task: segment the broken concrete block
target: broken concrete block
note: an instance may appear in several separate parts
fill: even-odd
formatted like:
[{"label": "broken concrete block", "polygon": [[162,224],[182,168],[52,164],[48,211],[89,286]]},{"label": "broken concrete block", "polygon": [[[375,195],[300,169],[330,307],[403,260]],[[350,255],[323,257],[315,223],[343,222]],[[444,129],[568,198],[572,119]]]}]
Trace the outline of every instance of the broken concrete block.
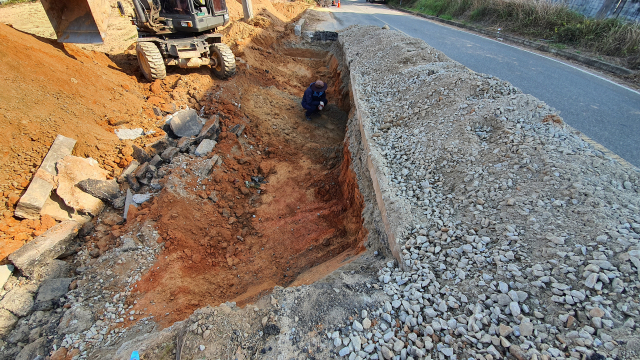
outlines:
[{"label": "broken concrete block", "polygon": [[62,318],[58,326],[58,333],[68,334],[81,333],[91,328],[95,321],[93,312],[87,307],[82,305],[76,304],[67,311]]},{"label": "broken concrete block", "polygon": [[219,155],[214,155],[213,157],[205,160],[201,162],[200,166],[195,170],[196,176],[197,174],[200,178],[204,178],[210,175],[214,166],[216,165],[219,159]]},{"label": "broken concrete block", "polygon": [[126,202],[126,197],[124,196],[122,196],[116,199],[112,202],[112,206],[116,209],[120,209],[124,208],[125,200]]},{"label": "broken concrete block", "polygon": [[137,168],[140,164],[135,160],[129,164],[129,165],[121,174],[118,179],[118,183],[123,183],[129,175],[133,173]]},{"label": "broken concrete block", "polygon": [[73,280],[72,278],[57,278],[55,279],[48,279],[43,281],[38,291],[34,305],[34,310],[39,311],[46,311],[52,309],[55,305],[59,303],[59,299],[65,295],[69,290],[69,286]]},{"label": "broken concrete block", "polygon": [[53,176],[57,174],[56,169],[56,162],[66,156],[71,154],[77,140],[58,135],[44,159],[25,193],[18,202],[15,212],[15,216],[20,218],[35,219],[40,219],[40,211],[44,205],[54,187]]},{"label": "broken concrete block", "polygon": [[137,204],[141,204],[149,200],[153,195],[149,193],[145,193],[147,194],[136,194],[132,196],[132,201],[136,203]]},{"label": "broken concrete block", "polygon": [[90,216],[77,214],[74,209],[66,205],[62,199],[54,192],[45,203],[41,211],[41,216],[47,215],[58,221],[62,221],[73,220],[78,222],[83,223],[90,220],[92,218]]},{"label": "broken concrete block", "polygon": [[166,150],[167,148],[175,146],[174,145],[175,141],[166,137],[157,141],[152,144],[145,146],[145,147],[149,149],[147,150],[151,155],[155,155],[160,154]]},{"label": "broken concrete block", "polygon": [[217,115],[208,120],[205,124],[196,138],[196,142],[200,142],[201,140],[206,139],[217,140],[218,136],[220,132],[220,121]]},{"label": "broken concrete block", "polygon": [[136,129],[115,129],[114,131],[117,137],[121,140],[132,140],[144,135],[144,133],[143,129],[139,128],[134,128]]},{"label": "broken concrete block", "polygon": [[120,188],[116,180],[104,180],[90,179],[86,179],[81,181],[77,184],[80,189],[84,191],[93,196],[102,200],[111,202],[121,196],[120,192]]},{"label": "broken concrete block", "polygon": [[198,156],[202,156],[206,155],[211,152],[217,143],[216,141],[208,139],[204,139],[198,146],[195,151],[195,155]]},{"label": "broken concrete block", "polygon": [[149,162],[150,165],[156,167],[156,168],[162,165],[163,160],[162,159],[159,155],[155,155]]},{"label": "broken concrete block", "polygon": [[170,126],[175,135],[179,137],[195,136],[198,135],[204,124],[204,119],[199,117],[196,110],[192,109],[187,109],[176,112],[173,116],[170,121]]},{"label": "broken concrete block", "polygon": [[140,179],[145,177],[147,172],[149,169],[149,163],[147,162],[145,162],[136,169],[133,174],[137,179]]},{"label": "broken concrete block", "polygon": [[181,152],[185,152],[188,151],[189,147],[193,144],[194,140],[193,138],[189,137],[183,137],[178,140],[177,145]]},{"label": "broken concrete block", "polygon": [[126,179],[130,187],[133,191],[138,191],[141,187],[141,186],[138,181],[134,174],[129,174]]},{"label": "broken concrete block", "polygon": [[131,190],[127,189],[126,199],[125,200],[124,207],[124,211],[123,218],[126,219],[128,214],[129,206],[133,204],[133,195],[131,192]]},{"label": "broken concrete block", "polygon": [[79,189],[76,185],[80,181],[88,179],[106,180],[107,172],[99,167],[98,163],[92,159],[87,159],[69,155],[58,161],[56,167],[58,171],[58,175],[56,178],[58,185],[56,192],[65,203],[68,206],[74,209],[78,212],[94,215],[98,214],[102,211],[104,204],[101,200]]},{"label": "broken concrete block", "polygon": [[0,290],[2,289],[8,280],[12,273],[14,269],[13,265],[6,264],[8,265],[0,265]]},{"label": "broken concrete block", "polygon": [[48,354],[47,350],[46,345],[47,338],[43,336],[30,343],[24,347],[16,357],[15,360],[27,360],[44,359],[44,356]]},{"label": "broken concrete block", "polygon": [[19,317],[23,317],[28,315],[31,311],[34,304],[33,295],[29,292],[23,287],[15,287],[5,295],[0,303],[0,307],[9,311],[15,315]]},{"label": "broken concrete block", "polygon": [[132,156],[137,162],[142,163],[148,162],[151,160],[151,156],[143,149],[137,146],[138,145],[133,145],[133,152]]},{"label": "broken concrete block", "polygon": [[179,148],[175,147],[171,147],[162,152],[161,157],[164,161],[170,162],[174,156],[178,154],[179,152]]},{"label": "broken concrete block", "polygon": [[8,258],[24,275],[31,276],[35,273],[36,269],[45,265],[54,259],[65,253],[80,229],[81,224],[75,221],[65,221],[54,226],[43,234],[23,246],[8,256]]},{"label": "broken concrete block", "polygon": [[17,317],[7,310],[3,309],[0,309],[0,336],[4,336],[10,333],[18,319]]}]

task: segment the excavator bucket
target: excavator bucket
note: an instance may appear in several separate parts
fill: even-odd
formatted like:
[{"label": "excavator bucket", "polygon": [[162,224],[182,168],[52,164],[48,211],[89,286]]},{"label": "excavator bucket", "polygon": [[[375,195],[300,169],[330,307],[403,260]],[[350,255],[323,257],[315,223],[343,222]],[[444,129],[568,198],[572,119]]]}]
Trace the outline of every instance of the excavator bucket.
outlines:
[{"label": "excavator bucket", "polygon": [[40,0],[56,33],[59,42],[66,43],[80,43],[89,44],[102,43],[106,32],[111,9],[109,0]]}]

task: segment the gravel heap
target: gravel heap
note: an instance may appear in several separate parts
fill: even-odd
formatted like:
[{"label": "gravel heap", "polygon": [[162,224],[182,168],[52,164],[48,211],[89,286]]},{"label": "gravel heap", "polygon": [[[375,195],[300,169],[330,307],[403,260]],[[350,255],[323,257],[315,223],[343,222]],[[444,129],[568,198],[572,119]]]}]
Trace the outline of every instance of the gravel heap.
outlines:
[{"label": "gravel heap", "polygon": [[499,359],[512,356],[518,359],[572,358],[577,359],[636,359],[640,357],[640,332],[637,325],[640,278],[640,205],[638,169],[618,163],[563,122],[553,108],[497,78],[473,72],[422,42],[395,31],[369,27],[352,27],[341,33],[339,38],[351,76],[351,84],[379,180],[382,195],[402,257],[399,264],[392,260],[378,272],[379,287],[392,298],[350,323],[349,331],[326,333],[340,357],[378,359]]}]

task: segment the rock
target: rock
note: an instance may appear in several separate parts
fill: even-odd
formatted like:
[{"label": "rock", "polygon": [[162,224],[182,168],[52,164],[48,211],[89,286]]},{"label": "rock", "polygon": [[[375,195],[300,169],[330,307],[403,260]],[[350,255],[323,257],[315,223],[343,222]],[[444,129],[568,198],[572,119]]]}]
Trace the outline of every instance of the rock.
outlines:
[{"label": "rock", "polygon": [[56,301],[60,298],[64,296],[69,290],[69,286],[73,279],[71,278],[60,278],[58,279],[52,279],[46,280],[41,284],[37,294],[36,300],[36,304],[49,301]]},{"label": "rock", "polygon": [[144,132],[142,128],[138,128],[132,129],[120,128],[122,129],[114,129],[114,132],[117,137],[121,140],[131,140],[135,139],[144,135]]},{"label": "rock", "polygon": [[144,194],[136,194],[132,196],[132,201],[136,203],[137,204],[141,204],[151,199],[153,195],[154,194],[146,193]]},{"label": "rock", "polygon": [[67,311],[64,314],[58,326],[58,332],[64,334],[81,333],[89,329],[93,325],[95,320],[92,311],[84,305],[76,304]]},{"label": "rock", "polygon": [[133,149],[132,157],[140,164],[148,162],[151,160],[151,156],[143,149],[134,144],[132,147]]},{"label": "rock", "polygon": [[154,155],[154,157],[149,161],[149,165],[157,168],[162,165],[163,160],[162,159],[160,156],[161,155]]},{"label": "rock", "polygon": [[215,154],[212,158],[206,159],[201,162],[194,171],[197,176],[201,178],[205,178],[209,176],[212,172],[213,168],[219,160],[219,156]]},{"label": "rock", "polygon": [[178,149],[182,152],[187,152],[192,145],[194,144],[195,140],[194,138],[190,137],[183,137],[178,140],[177,145]]},{"label": "rock", "polygon": [[520,330],[521,336],[530,336],[533,334],[533,330],[534,328],[532,323],[530,322],[522,322],[520,325]]},{"label": "rock", "polygon": [[234,134],[238,137],[240,137],[245,128],[245,125],[243,124],[237,124],[235,125],[229,129],[229,132]]},{"label": "rock", "polygon": [[548,240],[557,245],[564,245],[565,241],[565,239],[564,237],[560,237],[549,235],[547,237]]},{"label": "rock", "polygon": [[393,350],[394,352],[398,352],[402,350],[404,347],[404,342],[400,340],[398,340],[394,342],[393,346]]},{"label": "rock", "polygon": [[175,147],[170,147],[168,148],[161,153],[163,154],[160,155],[163,160],[169,162],[179,153],[179,148]]},{"label": "rock", "polygon": [[100,168],[95,160],[81,158],[69,155],[58,161],[56,166],[58,173],[57,180],[58,186],[56,192],[64,201],[66,205],[74,209],[78,212],[86,213],[94,215],[99,214],[104,205],[101,200],[81,190],[76,186],[80,181],[88,179],[106,180],[107,172]]},{"label": "rock", "polygon": [[27,190],[16,205],[15,216],[20,218],[35,219],[40,219],[40,211],[49,197],[54,185],[53,176],[57,175],[56,164],[60,159],[71,154],[77,140],[58,135],[55,140],[34,176]]},{"label": "rock", "polygon": [[448,347],[442,347],[439,349],[445,356],[450,357],[452,357],[454,354],[454,352],[452,348]]},{"label": "rock", "polygon": [[505,337],[509,335],[513,332],[513,328],[512,328],[509,326],[502,324],[500,324],[499,327],[499,332],[500,336]]},{"label": "rock", "polygon": [[0,309],[0,336],[4,336],[10,333],[18,319],[16,316],[7,310],[3,309]]},{"label": "rock", "polygon": [[193,109],[186,109],[174,113],[170,121],[170,125],[171,129],[177,137],[182,137],[195,136],[199,134],[204,124],[204,120],[198,116],[197,111]]},{"label": "rock", "polygon": [[24,347],[20,352],[16,358],[16,360],[34,360],[39,357],[43,357],[43,356],[47,355],[46,346],[46,337],[40,337],[40,338],[29,344]]},{"label": "rock", "polygon": [[34,303],[33,299],[33,295],[29,292],[23,287],[15,287],[4,296],[0,302],[0,308],[3,308],[9,311],[15,315],[19,317],[23,317],[29,314],[32,308]]},{"label": "rock", "polygon": [[524,351],[517,345],[513,344],[509,346],[509,353],[513,356],[518,360],[523,360],[527,359]]},{"label": "rock", "polygon": [[511,312],[512,316],[517,317],[521,314],[521,310],[517,302],[516,303],[515,301],[510,303],[509,308]]},{"label": "rock", "polygon": [[82,190],[95,197],[104,201],[112,202],[121,196],[120,188],[116,180],[106,180],[86,179],[78,182],[78,187]]},{"label": "rock", "polygon": [[388,360],[393,358],[394,357],[394,353],[388,348],[386,346],[382,346],[381,348],[381,352],[384,359]]},{"label": "rock", "polygon": [[584,282],[584,285],[589,288],[593,288],[596,284],[598,279],[598,274],[596,273],[591,273]]},{"label": "rock", "polygon": [[75,221],[66,221],[56,225],[43,234],[23,246],[8,257],[11,262],[27,276],[33,276],[37,269],[47,264],[52,260],[67,252],[72,242],[82,225]]},{"label": "rock", "polygon": [[135,172],[139,165],[138,161],[133,160],[121,174],[118,179],[118,183],[123,183],[129,176]]},{"label": "rock", "polygon": [[198,146],[195,151],[195,155],[198,156],[202,156],[206,155],[211,152],[217,143],[216,141],[208,139],[204,139]]},{"label": "rock", "polygon": [[365,318],[362,323],[363,328],[365,329],[369,329],[371,326],[371,320],[370,320],[367,318]]},{"label": "rock", "polygon": [[359,332],[363,331],[363,325],[356,320],[354,320],[352,326],[354,330]]},{"label": "rock", "polygon": [[339,356],[343,357],[350,353],[350,349],[348,346],[343,348],[339,351]]},{"label": "rock", "polygon": [[498,294],[497,296],[498,304],[501,306],[506,306],[510,304],[512,300],[511,297],[506,294],[502,293],[504,294]]},{"label": "rock", "polygon": [[220,121],[217,115],[208,120],[202,128],[198,135],[195,139],[196,142],[200,142],[204,139],[209,139],[217,141],[220,130]]},{"label": "rock", "polygon": [[132,194],[130,189],[127,189],[126,197],[124,205],[124,212],[123,217],[126,221],[128,215],[130,206],[134,206],[135,208],[135,204],[133,201],[133,194]]},{"label": "rock", "polygon": [[8,280],[12,273],[14,269],[14,265],[0,265],[0,290],[2,289]]}]

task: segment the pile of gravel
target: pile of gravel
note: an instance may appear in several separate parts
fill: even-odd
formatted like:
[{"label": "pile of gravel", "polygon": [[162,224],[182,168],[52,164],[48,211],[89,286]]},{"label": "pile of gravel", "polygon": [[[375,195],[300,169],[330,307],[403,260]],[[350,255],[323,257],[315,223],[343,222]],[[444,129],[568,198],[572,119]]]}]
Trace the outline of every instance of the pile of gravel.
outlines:
[{"label": "pile of gravel", "polygon": [[373,311],[358,314],[346,330],[326,332],[338,356],[376,359],[417,358],[499,359],[512,356],[518,359],[572,358],[577,359],[637,359],[640,355],[640,332],[635,322],[639,314],[640,259],[640,185],[638,169],[618,163],[561,120],[553,108],[497,78],[472,72],[421,41],[393,31],[370,27],[353,27],[341,33],[339,40],[348,64],[358,115],[369,143],[369,152],[380,186],[380,194],[389,217],[391,236],[399,250],[400,262],[391,261],[378,272],[379,287],[391,298]]}]

